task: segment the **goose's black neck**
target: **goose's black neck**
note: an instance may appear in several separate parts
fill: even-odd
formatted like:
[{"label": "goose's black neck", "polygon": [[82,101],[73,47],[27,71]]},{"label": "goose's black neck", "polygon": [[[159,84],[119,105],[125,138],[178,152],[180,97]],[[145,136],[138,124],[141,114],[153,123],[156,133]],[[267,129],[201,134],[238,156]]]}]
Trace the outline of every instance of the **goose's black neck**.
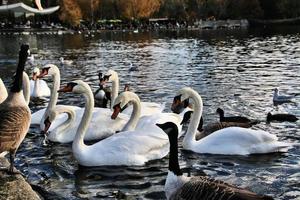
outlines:
[{"label": "goose's black neck", "polygon": [[222,109],[218,108],[217,111],[218,112],[220,117],[220,121],[222,121],[224,118],[224,111]]},{"label": "goose's black neck", "polygon": [[20,46],[22,47],[21,48],[19,52],[19,60],[16,72],[11,89],[9,90],[14,93],[20,92],[22,88],[23,74],[24,69],[25,65],[28,55],[29,46],[24,44]]},{"label": "goose's black neck", "polygon": [[178,176],[182,175],[182,172],[181,172],[178,160],[178,130],[176,125],[174,124],[175,126],[168,134],[170,145],[169,165],[169,167],[168,169],[174,173],[174,174]]}]

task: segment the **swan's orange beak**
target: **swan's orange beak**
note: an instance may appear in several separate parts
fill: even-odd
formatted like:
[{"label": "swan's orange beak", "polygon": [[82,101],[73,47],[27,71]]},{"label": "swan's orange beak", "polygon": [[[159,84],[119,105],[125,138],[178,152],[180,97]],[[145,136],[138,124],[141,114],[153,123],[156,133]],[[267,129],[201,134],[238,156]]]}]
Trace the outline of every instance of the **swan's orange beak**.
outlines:
[{"label": "swan's orange beak", "polygon": [[45,126],[45,127],[43,131],[43,132],[46,136],[48,133],[47,133],[51,125],[51,123],[49,119],[49,117],[47,117],[44,122]]},{"label": "swan's orange beak", "polygon": [[47,74],[48,76],[48,72],[50,68],[51,67],[47,68],[43,68],[41,72],[37,77],[38,78],[42,78],[46,76]]},{"label": "swan's orange beak", "polygon": [[121,112],[121,108],[119,103],[118,105],[115,105],[113,109],[114,109],[112,115],[111,114],[111,119],[113,119],[113,120],[117,118],[119,113]]}]

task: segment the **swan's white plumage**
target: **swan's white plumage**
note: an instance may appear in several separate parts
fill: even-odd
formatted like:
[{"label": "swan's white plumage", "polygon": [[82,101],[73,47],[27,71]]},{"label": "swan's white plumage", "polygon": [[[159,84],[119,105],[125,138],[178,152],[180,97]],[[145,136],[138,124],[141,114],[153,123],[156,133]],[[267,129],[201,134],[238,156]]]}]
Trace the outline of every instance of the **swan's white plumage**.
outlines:
[{"label": "swan's white plumage", "polygon": [[235,127],[230,127],[223,129],[219,130],[200,140],[196,141],[195,137],[198,125],[202,114],[203,106],[202,100],[200,95],[195,91],[189,87],[185,87],[178,92],[178,95],[181,95],[181,99],[182,101],[188,98],[192,98],[195,105],[193,114],[186,134],[183,141],[183,148],[189,150],[199,153],[218,154],[238,155],[259,154],[277,152],[286,152],[287,149],[294,144],[283,142],[279,142],[277,137],[265,131],[259,130],[254,130],[245,128]]},{"label": "swan's white plumage", "polygon": [[[159,159],[167,155],[169,148],[168,138],[164,131],[154,124],[150,125],[147,125],[146,129],[141,128],[137,130],[124,131],[113,135],[92,145],[88,146],[84,144],[83,139],[89,122],[92,116],[90,112],[93,108],[94,102],[92,93],[90,87],[85,83],[81,81],[75,81],[78,85],[73,88],[73,92],[85,94],[86,102],[85,111],[76,134],[72,147],[74,156],[81,165],[88,166],[115,165],[144,165],[148,160]],[[135,109],[134,113],[140,114],[140,110],[138,102],[139,98],[131,92],[124,92],[116,99],[116,103],[120,105],[121,108],[125,106],[128,102],[132,101]],[[135,118],[132,115],[131,121]],[[129,100],[130,96],[133,100]],[[160,121],[157,117],[156,121]]]},{"label": "swan's white plumage", "polygon": [[[165,103],[159,104],[160,103],[148,102],[141,102],[141,116],[150,115],[157,113],[159,113],[163,111],[165,107]],[[115,104],[113,103],[118,95],[119,89],[119,79],[118,74],[116,71],[112,70],[108,70],[106,74],[103,76],[105,76],[109,77],[108,82],[112,82],[112,90],[111,99],[112,103],[111,105]],[[123,112],[124,114],[128,114],[129,115],[132,111],[132,106],[128,106]]]},{"label": "swan's white plumage", "polygon": [[30,96],[33,97],[46,97],[50,96],[51,92],[50,89],[47,84],[44,80],[37,79],[37,80],[33,81],[35,80],[30,80]]},{"label": "swan's white plumage", "polygon": [[[94,108],[92,112],[92,118],[85,135],[84,140],[88,141],[91,140],[97,140],[102,139],[108,137],[112,135],[116,132],[121,130],[124,126],[128,120],[128,115],[120,114],[117,119],[113,120],[111,118],[112,111],[108,109],[100,108]],[[73,108],[69,106],[75,113],[74,122],[65,130],[60,130],[60,126],[63,122],[67,120],[67,115],[61,115],[61,113],[58,114],[59,119],[55,119],[54,123],[50,127],[48,137],[49,141],[64,143],[72,142],[73,141],[80,122],[82,118],[84,110],[83,108]]]}]

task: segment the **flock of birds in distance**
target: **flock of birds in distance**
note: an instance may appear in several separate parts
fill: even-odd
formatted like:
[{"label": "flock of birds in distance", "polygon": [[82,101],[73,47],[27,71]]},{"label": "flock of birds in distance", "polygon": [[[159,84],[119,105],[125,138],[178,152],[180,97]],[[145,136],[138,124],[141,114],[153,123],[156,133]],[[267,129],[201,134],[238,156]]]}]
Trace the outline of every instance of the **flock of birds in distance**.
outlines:
[{"label": "flock of birds in distance", "polygon": [[[17,150],[27,133],[31,125],[38,125],[48,140],[60,143],[67,143],[72,142],[72,149],[74,156],[80,165],[87,166],[117,165],[134,166],[144,165],[147,161],[164,158],[169,152],[169,160],[168,173],[165,185],[165,191],[167,199],[234,199],[257,200],[261,199],[268,200],[274,198],[264,195],[260,195],[245,189],[234,186],[222,181],[203,176],[195,177],[185,177],[181,171],[178,161],[178,138],[183,136],[182,125],[188,122],[188,127],[182,142],[183,148],[197,153],[235,155],[262,154],[276,152],[286,152],[291,148],[300,144],[283,141],[278,141],[277,136],[266,131],[250,129],[252,125],[259,122],[240,116],[225,117],[223,109],[218,108],[217,112],[220,116],[220,121],[203,127],[203,120],[202,116],[203,106],[202,98],[194,89],[187,87],[180,89],[174,97],[171,109],[172,113],[163,112],[165,105],[157,103],[141,101],[137,95],[129,90],[128,85],[119,95],[119,80],[117,72],[110,70],[103,74],[99,72],[99,89],[93,93],[89,85],[81,80],[72,81],[60,88],[60,70],[55,64],[46,64],[41,69],[33,68],[32,81],[24,71],[29,54],[29,46],[24,44],[20,47],[18,64],[9,93],[0,78],[0,152],[2,156],[9,153],[10,165],[6,172],[11,174],[20,173],[14,167],[14,159]],[[83,95],[85,99],[85,108],[67,105],[57,105],[58,94],[68,92]],[[51,96],[47,107],[32,113],[28,105],[31,97],[42,97]],[[296,116],[289,114],[267,114],[267,121],[289,121],[294,122],[298,120]],[[290,102],[295,96],[282,96],[275,88],[273,98],[274,103]],[[52,77],[53,85],[51,90],[45,81],[40,79],[45,77]],[[108,81],[112,83],[111,91],[105,86]],[[97,141],[91,145],[86,145],[85,142],[90,140]],[[103,107],[94,107],[95,100]],[[193,105],[189,104],[189,99],[193,101]],[[105,108],[109,100],[109,108]],[[61,59],[62,63],[67,62]]]}]

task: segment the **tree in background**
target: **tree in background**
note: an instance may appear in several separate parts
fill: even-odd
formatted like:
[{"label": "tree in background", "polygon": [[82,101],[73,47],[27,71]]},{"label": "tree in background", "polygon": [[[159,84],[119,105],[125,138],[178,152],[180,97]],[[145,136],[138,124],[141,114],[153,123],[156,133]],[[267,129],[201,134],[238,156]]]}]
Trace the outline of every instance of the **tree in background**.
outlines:
[{"label": "tree in background", "polygon": [[152,16],[153,14],[159,10],[162,0],[118,0],[116,3],[117,6],[119,11],[120,11],[120,15],[122,18],[129,19],[139,19],[148,18]]},{"label": "tree in background", "polygon": [[60,2],[60,7],[61,5],[59,16],[60,20],[61,20],[66,23],[68,23],[74,26],[79,25],[82,18],[82,14],[81,9],[79,6],[79,5],[76,0],[63,0],[61,1]]}]

